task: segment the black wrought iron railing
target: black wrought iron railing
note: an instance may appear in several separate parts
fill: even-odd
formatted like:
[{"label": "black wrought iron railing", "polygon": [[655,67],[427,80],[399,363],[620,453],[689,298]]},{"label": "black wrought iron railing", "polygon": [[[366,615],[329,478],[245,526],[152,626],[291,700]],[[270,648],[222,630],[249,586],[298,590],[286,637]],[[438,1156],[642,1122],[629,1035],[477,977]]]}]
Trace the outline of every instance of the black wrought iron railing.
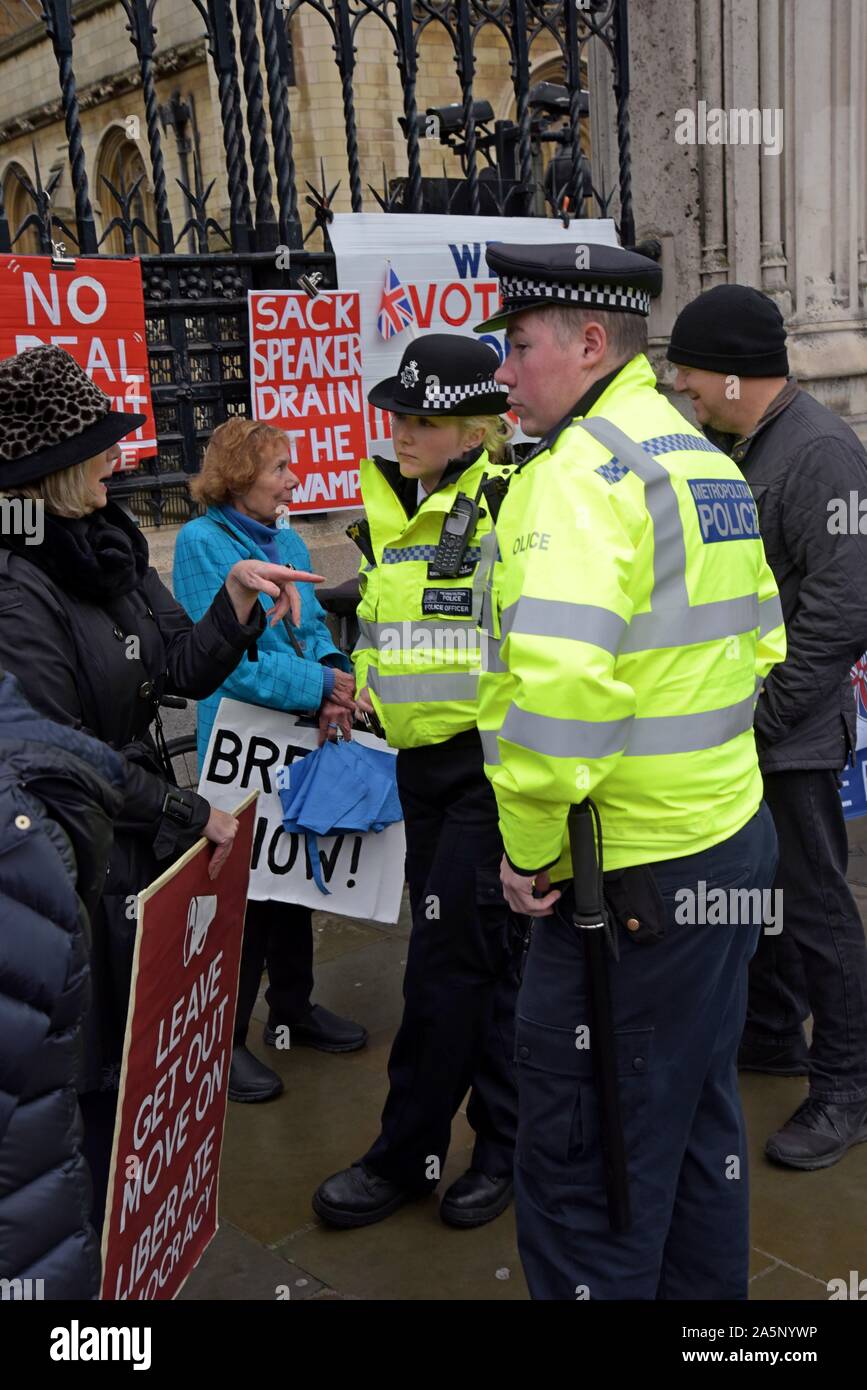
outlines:
[{"label": "black wrought iron railing", "polygon": [[[344,129],[350,207],[356,212],[378,206],[384,212],[464,212],[469,214],[580,216],[588,209],[616,217],[622,243],[634,242],[630,156],[627,0],[170,0],[193,6],[200,16],[216,78],[228,200],[227,227],[210,211],[214,180],[206,184],[193,146],[194,178],[179,179],[189,216],[179,229],[171,221],[162,128],[191,119],[182,102],[160,108],[157,97],[157,0],[118,0],[137,62],[150,166],[148,189],[154,212],[151,226],[140,217],[143,174],[128,187],[101,174],[100,201],[113,209],[100,233],[92,201],[75,76],[75,39],[70,0],[41,0],[45,30],[55,54],[74,194],[74,226],[54,212],[51,200],[63,170],[43,181],[34,146],[33,177],[14,171],[30,202],[26,217],[10,228],[0,184],[0,251],[10,252],[29,228],[43,254],[54,254],[60,234],[71,255],[103,255],[106,239],[120,236],[126,256],[151,246],[141,257],[151,379],[159,453],[114,484],[146,525],[186,519],[192,506],[185,487],[212,429],[229,415],[248,412],[251,391],[245,303],[249,289],[297,287],[302,276],[318,269],[322,289],[337,285],[327,229],[340,179],[320,164],[318,188],[307,182],[303,203],[313,211],[306,231],[302,223],[288,91],[295,78],[291,36],[304,10],[314,11],[330,28]],[[405,171],[383,171],[382,190],[363,186],[355,81],[359,26],[381,25],[384,54],[391,46],[403,96],[399,126],[406,154]],[[604,46],[615,94],[619,162],[617,187],[603,188],[588,159],[587,44]],[[434,24],[444,29],[453,52],[461,100],[450,107],[418,110],[423,37]],[[480,46],[492,29],[507,46],[515,118],[500,121],[476,90]],[[422,142],[431,132],[459,163],[460,177],[431,178],[422,172]],[[532,84],[534,44],[558,57],[561,81]],[[312,236],[321,237],[321,250],[305,249]]]}]

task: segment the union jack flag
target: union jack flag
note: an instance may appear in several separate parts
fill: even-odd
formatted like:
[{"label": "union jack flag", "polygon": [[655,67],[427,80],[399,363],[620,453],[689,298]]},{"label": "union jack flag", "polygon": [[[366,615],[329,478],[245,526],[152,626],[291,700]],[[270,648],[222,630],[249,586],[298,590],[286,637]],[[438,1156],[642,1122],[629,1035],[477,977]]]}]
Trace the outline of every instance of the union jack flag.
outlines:
[{"label": "union jack flag", "polygon": [[852,668],[850,673],[859,714],[862,719],[867,718],[867,655],[863,655]]},{"label": "union jack flag", "polygon": [[390,263],[387,264],[378,322],[378,330],[381,337],[386,340],[399,333],[408,326],[414,323],[414,314],[405,290]]}]

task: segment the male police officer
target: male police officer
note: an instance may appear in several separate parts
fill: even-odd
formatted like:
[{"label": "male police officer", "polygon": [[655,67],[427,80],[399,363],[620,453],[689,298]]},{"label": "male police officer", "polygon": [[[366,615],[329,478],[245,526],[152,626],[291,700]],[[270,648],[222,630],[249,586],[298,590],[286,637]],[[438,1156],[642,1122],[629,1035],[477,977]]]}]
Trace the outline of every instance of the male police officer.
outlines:
[{"label": "male police officer", "polygon": [[[786,648],[778,593],[760,541],[755,506],[739,470],[660,395],[644,350],[650,298],[660,290],[661,272],[651,260],[616,247],[499,245],[488,250],[488,265],[500,277],[504,309],[477,332],[506,326],[511,352],[497,373],[526,432],[542,438],[512,481],[495,523],[499,552],[482,624],[490,632],[488,670],[481,676],[479,725],[506,849],[501,879],[511,907],[536,919],[517,1011],[519,1120],[515,1188],[520,1252],[532,1295],[539,1298],[744,1299],[748,1288],[748,1201],[744,1125],[737,1088],[736,1055],[746,1002],[747,968],[761,929],[761,891],[773,884],[777,839],[763,796],[752,728],[756,692]],[[631,1228],[616,1235],[609,1226],[582,934],[573,924],[567,825],[569,806],[590,796],[600,812],[606,892],[620,955],[609,963],[618,1081],[632,1208]]]}]

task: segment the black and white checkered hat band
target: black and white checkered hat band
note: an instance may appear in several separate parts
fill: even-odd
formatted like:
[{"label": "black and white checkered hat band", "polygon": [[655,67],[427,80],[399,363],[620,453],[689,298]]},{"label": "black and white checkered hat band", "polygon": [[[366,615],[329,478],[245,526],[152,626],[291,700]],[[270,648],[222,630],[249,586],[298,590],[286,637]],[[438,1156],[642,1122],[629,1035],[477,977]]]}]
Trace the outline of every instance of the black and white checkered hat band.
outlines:
[{"label": "black and white checkered hat band", "polygon": [[438,388],[429,382],[426,386],[424,399],[426,404],[435,405],[453,405],[473,396],[486,395],[493,393],[503,393],[504,389],[492,379],[491,380],[464,385],[446,385]]},{"label": "black and white checkered hat band", "polygon": [[501,291],[505,308],[511,307],[513,301],[527,301],[544,299],[594,307],[628,311],[648,315],[650,311],[650,295],[645,291],[630,287],[621,288],[588,284],[584,285],[564,285],[541,281],[501,278]]}]

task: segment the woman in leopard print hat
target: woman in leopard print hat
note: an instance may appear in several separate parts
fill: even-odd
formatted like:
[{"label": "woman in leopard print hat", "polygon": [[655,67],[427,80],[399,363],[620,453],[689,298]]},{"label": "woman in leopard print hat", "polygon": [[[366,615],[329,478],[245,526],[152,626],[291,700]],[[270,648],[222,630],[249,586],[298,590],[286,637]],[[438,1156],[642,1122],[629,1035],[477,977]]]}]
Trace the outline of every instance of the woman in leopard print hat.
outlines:
[{"label": "woman in leopard print hat", "polygon": [[105,489],[119,453],[118,441],[145,421],[142,415],[119,413],[69,354],[55,346],[39,346],[0,362],[0,666],[16,676],[34,708],[58,722],[90,733],[123,755],[126,775],[125,805],[117,822],[104,892],[94,912],[91,960],[93,1004],[85,1021],[86,1069],[82,1098],[86,1147],[95,1179],[97,1225],[107,1176],[135,932],[126,904],[203,834],[215,845],[210,872],[215,877],[231,848],[238,822],[194,793],[172,785],[149,730],[162,693],[201,698],[218,688],[241,660],[256,660],[256,642],[266,619],[258,598],[260,591],[274,598],[277,618],[300,607],[293,579],[318,581],[319,577],[251,559],[235,564],[205,615],[194,625],[150,566],[143,535]]}]

